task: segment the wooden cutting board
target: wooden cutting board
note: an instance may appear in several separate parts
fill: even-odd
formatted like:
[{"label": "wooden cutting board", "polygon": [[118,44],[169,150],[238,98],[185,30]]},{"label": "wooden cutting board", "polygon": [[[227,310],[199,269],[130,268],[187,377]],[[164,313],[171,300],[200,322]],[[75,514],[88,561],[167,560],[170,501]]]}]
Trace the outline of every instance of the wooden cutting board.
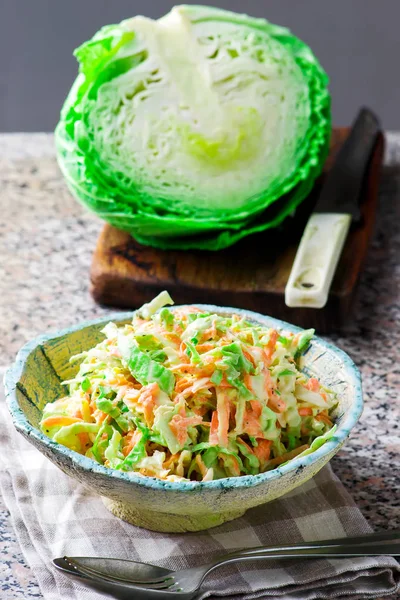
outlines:
[{"label": "wooden cutting board", "polygon": [[[313,327],[321,334],[339,329],[350,317],[358,280],[366,255],[375,219],[380,171],[383,157],[384,141],[382,135],[376,145],[362,193],[362,222],[351,229],[333,282],[328,302],[323,309],[303,308],[288,308],[284,301],[284,291],[304,226],[314,204],[324,176],[317,182],[311,195],[302,205],[294,219],[288,219],[283,230],[273,230],[250,236],[231,247],[217,252],[205,251],[164,251],[141,245],[124,232],[106,224],[101,233],[94,253],[91,271],[92,295],[99,303],[113,307],[137,308],[165,289],[169,291],[176,303],[205,303],[251,309],[307,328]],[[324,173],[328,171],[337,152],[348,135],[348,128],[333,130],[330,154],[325,166]]]}]

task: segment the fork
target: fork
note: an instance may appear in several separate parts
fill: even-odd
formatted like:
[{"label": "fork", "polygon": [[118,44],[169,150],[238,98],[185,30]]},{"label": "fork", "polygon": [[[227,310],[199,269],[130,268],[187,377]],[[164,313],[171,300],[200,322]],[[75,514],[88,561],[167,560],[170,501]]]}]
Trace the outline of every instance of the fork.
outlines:
[{"label": "fork", "polygon": [[131,561],[114,559],[81,557],[66,557],[54,559],[53,564],[65,573],[79,578],[99,590],[111,593],[120,598],[131,598],[147,600],[165,598],[189,600],[197,594],[206,576],[215,569],[234,562],[273,559],[306,558],[334,558],[375,556],[379,555],[390,556],[400,556],[400,531],[389,531],[391,532],[375,533],[358,537],[309,542],[280,546],[259,547],[241,550],[217,558],[208,564],[178,571],[171,571],[152,565]]}]

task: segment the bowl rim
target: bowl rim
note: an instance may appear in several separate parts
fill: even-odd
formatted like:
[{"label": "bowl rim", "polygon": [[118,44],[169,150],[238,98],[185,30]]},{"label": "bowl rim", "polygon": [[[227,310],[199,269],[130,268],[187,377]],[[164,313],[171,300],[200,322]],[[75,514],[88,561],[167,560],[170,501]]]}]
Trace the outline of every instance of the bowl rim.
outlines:
[{"label": "bowl rim", "polygon": [[[131,319],[134,311],[119,311],[92,320],[84,321],[70,327],[40,335],[25,344],[19,351],[13,364],[6,372],[4,378],[7,405],[15,428],[26,437],[35,439],[41,445],[69,460],[80,469],[99,475],[148,488],[159,490],[191,491],[195,490],[245,488],[255,486],[278,479],[290,472],[302,470],[339,448],[348,436],[360,417],[363,409],[363,399],[360,371],[346,352],[316,335],[313,339],[321,346],[341,359],[348,374],[354,390],[353,404],[337,428],[333,437],[312,453],[302,457],[291,459],[287,464],[257,475],[246,475],[203,482],[191,481],[167,481],[151,477],[145,477],[133,472],[124,472],[109,468],[54,441],[28,422],[24,412],[19,406],[16,393],[17,385],[24,370],[26,360],[33,350],[50,340],[56,339],[91,326],[106,324],[111,321],[122,322]],[[225,314],[235,313],[266,326],[297,333],[305,330],[299,327],[275,318],[245,309],[193,303],[193,304],[174,305],[174,309],[195,306],[210,312]]]}]

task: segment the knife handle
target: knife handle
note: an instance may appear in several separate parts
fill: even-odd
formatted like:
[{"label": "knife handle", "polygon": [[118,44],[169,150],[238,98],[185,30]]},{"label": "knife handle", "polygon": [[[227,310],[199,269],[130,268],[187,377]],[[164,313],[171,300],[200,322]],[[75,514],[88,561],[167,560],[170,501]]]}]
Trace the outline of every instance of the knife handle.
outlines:
[{"label": "knife handle", "polygon": [[310,218],[305,228],[285,290],[285,302],[288,307],[301,307],[322,308],[326,304],[331,284],[351,223],[351,215],[339,213],[313,213]]}]

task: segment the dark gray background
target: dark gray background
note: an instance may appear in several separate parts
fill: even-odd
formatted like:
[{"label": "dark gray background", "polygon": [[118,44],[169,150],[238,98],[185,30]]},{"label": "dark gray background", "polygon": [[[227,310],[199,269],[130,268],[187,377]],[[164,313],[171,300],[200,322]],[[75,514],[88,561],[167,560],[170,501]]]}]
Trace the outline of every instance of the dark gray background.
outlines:
[{"label": "dark gray background", "polygon": [[[78,69],[72,54],[73,49],[91,36],[103,25],[119,21],[137,14],[158,17],[167,12],[175,3],[166,0],[41,0],[0,0],[0,131],[51,131],[56,124],[61,105]],[[246,0],[213,0],[215,5],[265,18],[290,28],[310,45],[331,77],[334,124],[349,124],[360,105],[366,104],[377,111],[387,129],[400,129],[400,0]]]}]

